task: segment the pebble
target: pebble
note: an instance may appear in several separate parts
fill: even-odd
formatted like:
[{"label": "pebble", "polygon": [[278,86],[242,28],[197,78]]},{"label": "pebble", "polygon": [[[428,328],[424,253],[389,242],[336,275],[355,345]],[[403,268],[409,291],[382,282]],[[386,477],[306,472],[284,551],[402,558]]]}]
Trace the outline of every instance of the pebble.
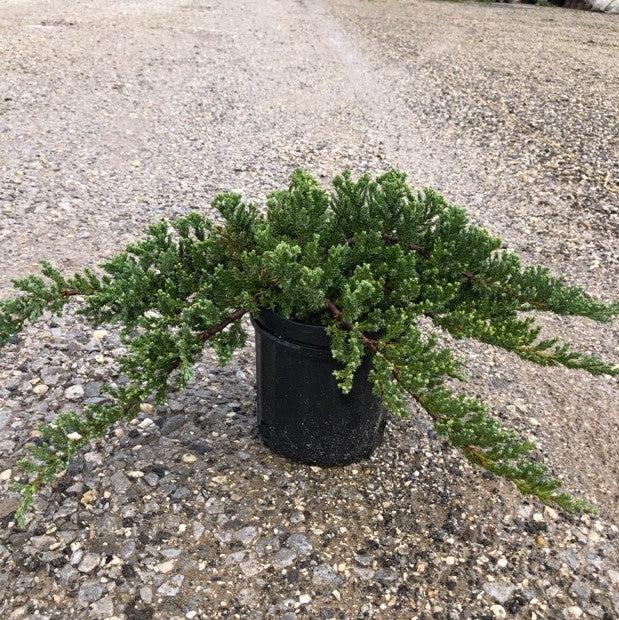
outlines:
[{"label": "pebble", "polygon": [[297,524],[303,523],[305,520],[305,515],[301,512],[293,512],[290,517],[290,521],[291,523],[296,525]]},{"label": "pebble", "polygon": [[232,533],[228,531],[223,531],[225,532],[217,532],[215,535],[218,541],[224,544],[229,543],[232,539]]},{"label": "pebble", "polygon": [[248,526],[238,530],[232,535],[232,539],[241,542],[245,546],[250,545],[256,538],[258,534],[257,529],[252,526]]},{"label": "pebble", "polygon": [[375,574],[376,579],[382,583],[387,584],[392,583],[396,581],[398,577],[398,573],[392,568],[388,567],[384,567],[377,570]]},{"label": "pebble", "polygon": [[510,583],[487,582],[482,585],[484,591],[498,602],[502,604],[508,601],[515,590],[515,586]]},{"label": "pebble", "polygon": [[161,428],[161,435],[168,435],[174,432],[179,429],[185,424],[187,420],[186,416],[182,415],[175,415],[166,419]]},{"label": "pebble", "polygon": [[157,590],[158,594],[162,596],[171,597],[177,596],[181,588],[185,578],[183,574],[177,574],[167,581],[160,586]]},{"label": "pebble", "polygon": [[80,503],[85,506],[88,506],[97,499],[97,495],[96,491],[92,490],[89,490],[83,494],[80,500]]},{"label": "pebble", "polygon": [[263,571],[263,566],[254,558],[249,558],[249,559],[240,563],[240,567],[243,573],[247,577],[252,577],[258,574]]},{"label": "pebble", "polygon": [[35,385],[32,390],[34,394],[41,396],[45,394],[49,391],[49,386],[45,384],[41,383]]},{"label": "pebble", "polygon": [[355,562],[356,562],[360,565],[366,567],[370,566],[372,562],[372,558],[368,555],[364,555],[356,554],[354,556]]},{"label": "pebble", "polygon": [[122,544],[121,551],[121,558],[125,560],[129,559],[135,552],[136,548],[136,542],[133,540],[127,540]]},{"label": "pebble", "polygon": [[59,572],[59,578],[62,584],[66,586],[77,580],[80,574],[77,569],[67,564],[63,566]]},{"label": "pebble", "polygon": [[366,568],[358,566],[354,566],[351,571],[358,576],[361,580],[368,581],[374,578],[375,574],[374,570],[370,568]]},{"label": "pebble", "polygon": [[131,481],[127,477],[122,471],[117,471],[111,476],[110,481],[114,490],[118,494],[123,494],[129,489],[131,485]]},{"label": "pebble", "polygon": [[166,559],[178,558],[181,554],[182,553],[180,549],[172,548],[168,548],[166,549],[162,549],[160,552],[163,557],[168,558]]},{"label": "pebble", "polygon": [[144,478],[145,482],[150,486],[153,487],[157,486],[159,483],[159,477],[158,475],[152,472],[150,472],[146,474],[145,473]]},{"label": "pebble", "polygon": [[95,602],[91,605],[91,609],[94,616],[98,618],[104,618],[108,619],[113,616],[114,612],[114,606],[113,602],[112,597],[108,595]]},{"label": "pebble", "polygon": [[256,542],[255,547],[256,552],[261,555],[264,554],[271,553],[280,549],[280,543],[278,538],[274,535],[268,535],[259,538]]},{"label": "pebble", "polygon": [[105,330],[99,329],[100,330],[95,330],[93,333],[93,340],[97,341],[101,341],[105,339],[108,334],[109,333]]},{"label": "pebble", "polygon": [[584,581],[580,580],[576,580],[571,584],[569,592],[574,596],[580,599],[585,600],[589,600],[591,591],[590,585]]},{"label": "pebble", "polygon": [[310,555],[314,548],[306,536],[300,533],[294,533],[290,535],[286,541],[286,545],[296,551],[302,555]]},{"label": "pebble", "polygon": [[161,563],[155,566],[154,571],[161,573],[166,573],[171,572],[174,568],[176,564],[176,559],[171,559]]},{"label": "pebble", "polygon": [[559,513],[551,507],[549,506],[545,506],[544,509],[544,515],[548,518],[554,521],[556,521],[559,517]]},{"label": "pebble", "polygon": [[312,576],[312,581],[315,586],[332,588],[341,586],[343,582],[342,578],[335,573],[327,564],[322,564],[314,568]]},{"label": "pebble", "polygon": [[77,400],[81,398],[84,394],[84,390],[83,386],[78,384],[79,385],[73,385],[67,388],[64,393],[65,398],[69,400]]},{"label": "pebble", "polygon": [[4,452],[7,453],[11,452],[15,449],[16,445],[15,441],[9,440],[0,440],[0,453]]},{"label": "pebble", "polygon": [[140,599],[145,603],[148,604],[152,603],[153,597],[153,592],[151,587],[147,586],[142,586],[139,590]]},{"label": "pebble", "polygon": [[78,566],[78,569],[80,572],[87,573],[91,572],[100,565],[101,559],[99,555],[88,553],[83,556]]},{"label": "pebble", "polygon": [[30,538],[30,542],[36,549],[43,550],[47,550],[58,541],[55,537],[48,535],[41,535],[39,536],[34,536]]},{"label": "pebble", "polygon": [[292,565],[297,557],[297,553],[289,549],[282,549],[273,556],[271,561],[273,566],[278,569],[285,568]]},{"label": "pebble", "polygon": [[559,557],[561,557],[569,566],[572,570],[576,570],[581,566],[581,561],[573,549],[567,549],[559,553]]},{"label": "pebble", "polygon": [[91,603],[101,598],[105,589],[105,585],[97,580],[84,582],[80,587],[78,593],[78,600],[82,603]]}]

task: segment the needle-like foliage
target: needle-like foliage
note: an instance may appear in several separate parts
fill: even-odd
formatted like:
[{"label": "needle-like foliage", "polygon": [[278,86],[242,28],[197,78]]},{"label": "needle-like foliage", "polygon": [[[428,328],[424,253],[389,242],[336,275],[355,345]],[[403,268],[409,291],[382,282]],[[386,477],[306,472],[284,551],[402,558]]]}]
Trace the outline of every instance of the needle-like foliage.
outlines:
[{"label": "needle-like foliage", "polygon": [[297,170],[287,190],[270,194],[265,214],[235,194],[222,194],[213,201],[225,222],[218,226],[195,212],[171,224],[162,221],[149,229],[145,238],[101,266],[100,273],[87,272],[67,278],[45,263],[40,277],[30,276],[15,283],[22,295],[0,303],[0,345],[46,310],[59,313],[69,300],[79,295],[83,314],[95,324],[118,324],[128,352],[122,361],[123,387],[110,390],[111,405],[88,406],[83,414],[63,413],[41,430],[41,436],[23,465],[27,475],[20,487],[24,498],[18,515],[21,523],[34,495],[66,467],[74,454],[117,422],[134,417],[148,398],[160,402],[192,378],[192,367],[206,344],[213,347],[223,364],[246,340],[242,317],[268,308],[293,319],[326,326],[331,336],[333,357],[342,364],[335,375],[343,391],[347,391],[365,354],[374,357],[370,381],[392,414],[408,417],[412,401],[428,413],[438,430],[473,462],[515,483],[520,491],[567,510],[588,510],[588,505],[560,490],[560,485],[532,455],[533,446],[502,426],[479,400],[451,389],[464,379],[460,363],[436,338],[444,330],[456,338],[471,338],[506,349],[535,364],[568,366],[596,374],[619,375],[619,369],[554,339],[542,339],[530,310],[582,316],[606,322],[618,313],[619,305],[600,302],[539,267],[522,267],[518,256],[504,250],[503,242],[470,222],[466,213],[429,188],[420,192],[408,187],[404,173],[392,171],[375,179],[365,176],[354,181],[348,172],[335,178],[332,192],[325,191],[310,174]]}]

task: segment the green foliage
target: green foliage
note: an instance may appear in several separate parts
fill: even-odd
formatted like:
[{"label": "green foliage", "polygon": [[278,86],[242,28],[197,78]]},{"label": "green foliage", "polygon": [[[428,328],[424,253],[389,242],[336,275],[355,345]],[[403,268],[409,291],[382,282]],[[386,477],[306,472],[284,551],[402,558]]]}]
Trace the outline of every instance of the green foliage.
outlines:
[{"label": "green foliage", "polygon": [[364,176],[355,181],[347,171],[334,179],[332,194],[325,190],[308,173],[295,172],[288,190],[271,193],[264,214],[235,194],[222,194],[213,201],[225,222],[218,226],[195,212],[173,223],[161,222],[151,227],[144,239],[102,265],[98,275],[88,271],[67,279],[46,263],[41,277],[31,276],[15,283],[22,295],[0,303],[0,345],[46,310],[58,313],[74,295],[82,298],[81,312],[93,323],[117,324],[128,351],[121,364],[126,387],[109,390],[112,404],[87,408],[83,414],[63,413],[41,430],[41,438],[23,465],[27,477],[21,485],[23,500],[19,515],[21,520],[37,491],[65,469],[72,456],[119,421],[135,416],[144,400],[164,401],[169,392],[191,380],[193,366],[205,345],[212,346],[223,364],[246,340],[242,316],[268,308],[294,319],[327,326],[331,337],[333,357],[342,364],[335,376],[344,392],[350,390],[357,369],[366,355],[372,356],[371,382],[388,409],[397,416],[409,416],[411,399],[429,414],[437,429],[471,461],[515,483],[521,491],[568,510],[587,510],[588,505],[567,495],[533,455],[534,446],[506,428],[476,399],[451,391],[448,386],[464,382],[460,361],[438,343],[437,333],[444,329],[456,338],[472,338],[502,348],[540,365],[561,365],[595,374],[619,375],[617,367],[571,349],[570,344],[540,337],[541,329],[527,312],[543,311],[607,321],[619,312],[619,304],[599,302],[540,267],[523,267],[517,256],[503,249],[503,242],[470,222],[466,213],[429,188],[420,192],[408,187],[404,173],[392,171],[375,179]]}]

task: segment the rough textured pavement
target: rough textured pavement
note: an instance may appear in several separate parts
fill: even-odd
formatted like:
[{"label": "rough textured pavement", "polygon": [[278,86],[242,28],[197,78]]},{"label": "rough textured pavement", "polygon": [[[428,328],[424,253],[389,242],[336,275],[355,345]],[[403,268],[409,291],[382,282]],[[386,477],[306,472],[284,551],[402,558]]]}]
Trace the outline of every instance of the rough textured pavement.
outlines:
[{"label": "rough textured pavement", "polygon": [[[33,271],[42,258],[69,270],[95,264],[137,237],[149,221],[205,209],[216,191],[236,188],[255,200],[283,184],[296,166],[306,167],[326,181],[343,168],[375,172],[394,166],[407,170],[413,183],[435,185],[531,261],[542,262],[607,299],[617,297],[619,186],[618,142],[619,78],[619,21],[605,15],[529,6],[357,0],[133,1],[4,0],[0,16],[0,296],[10,295],[10,279]],[[118,430],[82,458],[38,501],[35,521],[22,533],[12,523],[15,496],[8,491],[22,448],[40,420],[49,420],[62,408],[98,401],[103,383],[117,377],[116,359],[122,352],[116,333],[90,329],[71,313],[66,318],[47,318],[4,351],[0,366],[0,616],[11,618],[439,618],[613,618],[619,616],[618,513],[619,498],[618,393],[612,381],[562,369],[540,370],[485,346],[458,344],[469,360],[473,389],[491,403],[500,417],[534,439],[570,488],[600,505],[599,517],[568,518],[522,499],[513,488],[473,469],[432,433],[422,413],[416,411],[410,423],[392,422],[385,445],[366,464],[330,470],[300,467],[273,456],[254,437],[253,351],[250,345],[227,370],[214,369],[208,353],[198,370],[198,380],[161,411],[144,411],[138,424]],[[584,320],[545,320],[547,329],[613,361],[619,357],[618,323],[601,327]]]}]

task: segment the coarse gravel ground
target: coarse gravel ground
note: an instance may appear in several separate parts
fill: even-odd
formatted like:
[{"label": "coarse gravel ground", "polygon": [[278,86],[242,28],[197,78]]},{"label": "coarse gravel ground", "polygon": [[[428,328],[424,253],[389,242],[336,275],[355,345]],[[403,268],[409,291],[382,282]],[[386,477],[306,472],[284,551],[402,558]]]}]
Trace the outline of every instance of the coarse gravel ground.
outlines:
[{"label": "coarse gravel ground", "polygon": [[[10,278],[33,272],[42,258],[69,270],[95,264],[137,237],[148,223],[195,209],[206,211],[215,192],[233,188],[256,200],[285,183],[294,167],[307,167],[326,182],[343,167],[374,173],[395,166],[409,171],[412,183],[435,185],[530,261],[538,261],[609,300],[617,296],[619,21],[607,15],[529,6],[393,0],[158,0],[4,0],[0,16],[0,298],[10,295]],[[12,523],[16,497],[8,490],[25,443],[40,420],[50,420],[61,408],[99,401],[103,383],[117,378],[118,335],[84,325],[71,308],[66,317],[47,317],[4,350],[0,363],[0,604],[1,618],[278,618],[605,618],[619,618],[619,472],[617,388],[610,379],[567,370],[534,368],[508,354],[464,342],[456,346],[468,358],[473,390],[491,402],[498,416],[538,442],[541,452],[570,488],[601,507],[597,517],[568,517],[521,498],[511,486],[472,468],[434,434],[422,413],[415,411],[410,423],[391,421],[385,443],[367,463],[327,470],[295,465],[272,455],[255,437],[253,348],[249,345],[227,369],[217,369],[206,352],[195,383],[159,411],[145,407],[140,418],[75,460],[67,474],[37,500],[35,519],[23,533]],[[580,318],[560,322],[543,316],[548,333],[565,335],[583,349],[617,361],[619,350],[617,323],[600,327]]]}]

